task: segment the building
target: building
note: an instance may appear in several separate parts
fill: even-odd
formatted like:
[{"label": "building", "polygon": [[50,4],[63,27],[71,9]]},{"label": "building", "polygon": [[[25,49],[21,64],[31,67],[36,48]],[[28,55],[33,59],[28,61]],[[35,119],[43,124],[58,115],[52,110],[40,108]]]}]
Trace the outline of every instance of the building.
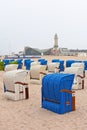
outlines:
[{"label": "building", "polygon": [[25,47],[24,50],[24,55],[41,55],[41,52],[40,51],[30,47]]}]

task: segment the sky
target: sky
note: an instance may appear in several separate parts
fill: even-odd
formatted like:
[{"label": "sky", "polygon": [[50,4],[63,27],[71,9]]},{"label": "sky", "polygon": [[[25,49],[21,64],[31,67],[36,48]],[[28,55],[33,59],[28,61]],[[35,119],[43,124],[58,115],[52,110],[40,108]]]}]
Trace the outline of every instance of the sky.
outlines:
[{"label": "sky", "polygon": [[58,45],[60,48],[77,49],[87,49],[87,0],[0,0],[0,55],[2,55],[9,54],[13,52],[18,53],[19,51],[23,51],[25,46],[27,46],[35,48],[44,49],[53,47],[54,43],[54,36],[57,32],[58,38]]}]

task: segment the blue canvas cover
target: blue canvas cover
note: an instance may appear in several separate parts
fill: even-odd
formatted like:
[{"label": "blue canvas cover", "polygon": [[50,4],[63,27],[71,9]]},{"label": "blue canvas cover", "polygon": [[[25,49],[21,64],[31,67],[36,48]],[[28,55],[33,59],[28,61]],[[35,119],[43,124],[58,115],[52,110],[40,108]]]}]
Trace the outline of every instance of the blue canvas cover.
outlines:
[{"label": "blue canvas cover", "polygon": [[40,64],[43,65],[47,65],[47,60],[44,60],[40,61]]},{"label": "blue canvas cover", "polygon": [[23,66],[22,59],[18,59],[16,60],[18,63],[18,69],[22,69],[22,64]]},{"label": "blue canvas cover", "polygon": [[37,62],[43,61],[46,59],[41,58],[37,60],[39,61]]},{"label": "blue canvas cover", "polygon": [[76,62],[74,61],[76,60],[67,60],[66,63],[66,67],[71,67],[71,64]]},{"label": "blue canvas cover", "polygon": [[9,64],[9,63],[14,61],[14,59],[3,59],[4,65],[5,66]]},{"label": "blue canvas cover", "polygon": [[59,62],[59,59],[52,59],[52,62]]},{"label": "blue canvas cover", "polygon": [[[61,114],[63,114],[67,112],[72,111],[72,94],[67,93],[65,92],[61,92],[62,89],[72,90],[72,85],[74,78],[74,74],[58,74],[54,73],[56,74],[49,74],[45,76],[44,77],[42,80],[42,108],[45,108],[54,112]],[[65,103],[67,102],[69,101],[71,103],[68,105]]]},{"label": "blue canvas cover", "polygon": [[26,70],[30,70],[31,64],[31,62],[34,62],[30,60],[32,59],[25,59],[24,61],[24,65],[26,68]]},{"label": "blue canvas cover", "polygon": [[59,60],[60,64],[59,69],[61,70],[59,71],[64,71],[64,60]]},{"label": "blue canvas cover", "polygon": [[27,62],[32,60],[30,59],[24,59],[24,66],[26,66]]},{"label": "blue canvas cover", "polygon": [[4,59],[3,62],[4,62],[4,66],[5,66],[9,64],[9,59]]},{"label": "blue canvas cover", "polygon": [[87,60],[83,61],[84,65],[84,70],[87,70],[87,61],[85,61]]},{"label": "blue canvas cover", "polygon": [[41,65],[47,65],[47,60],[43,59],[38,59],[38,63],[39,61]]}]

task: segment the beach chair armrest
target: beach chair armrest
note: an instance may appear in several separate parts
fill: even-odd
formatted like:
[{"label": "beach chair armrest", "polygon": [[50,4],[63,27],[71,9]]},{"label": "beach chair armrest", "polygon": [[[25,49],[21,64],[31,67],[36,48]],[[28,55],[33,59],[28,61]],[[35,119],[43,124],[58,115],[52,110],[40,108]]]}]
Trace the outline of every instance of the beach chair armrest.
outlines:
[{"label": "beach chair armrest", "polygon": [[40,74],[46,75],[48,73],[40,72]]},{"label": "beach chair armrest", "polygon": [[59,92],[66,92],[70,94],[76,93],[75,92],[75,91],[64,89],[63,89]]},{"label": "beach chair armrest", "polygon": [[54,67],[57,69],[59,69],[59,67]]},{"label": "beach chair armrest", "polygon": [[86,77],[79,75],[76,76],[79,77],[83,79],[84,78]]},{"label": "beach chair armrest", "polygon": [[[62,94],[61,99],[61,107],[63,104],[70,105],[71,106],[71,110],[74,111],[75,109],[75,94],[74,96],[75,92],[75,91],[64,89],[63,89],[59,92],[63,92],[60,94]],[[70,96],[67,100],[65,97],[65,93],[69,94]],[[71,97],[71,98],[70,99],[70,97]]]},{"label": "beach chair armrest", "polygon": [[16,82],[15,83],[15,84],[26,85],[28,85],[28,83]]},{"label": "beach chair armrest", "polygon": [[56,67],[54,68],[60,71],[59,67]]}]

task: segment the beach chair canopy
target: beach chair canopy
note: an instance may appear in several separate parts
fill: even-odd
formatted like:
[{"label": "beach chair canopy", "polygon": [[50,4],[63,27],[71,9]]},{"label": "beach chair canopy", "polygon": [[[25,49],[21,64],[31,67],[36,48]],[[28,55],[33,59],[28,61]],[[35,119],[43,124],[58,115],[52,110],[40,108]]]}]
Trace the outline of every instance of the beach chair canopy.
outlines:
[{"label": "beach chair canopy", "polygon": [[59,62],[59,59],[52,59],[52,62]]},{"label": "beach chair canopy", "polygon": [[17,70],[18,68],[18,64],[9,64],[7,65],[6,65],[4,70],[7,71]]},{"label": "beach chair canopy", "polygon": [[39,57],[38,62],[46,60],[44,58],[40,58]]},{"label": "beach chair canopy", "polygon": [[16,59],[18,60],[14,60],[18,63],[18,69],[22,69],[23,64],[23,60],[21,59]]},{"label": "beach chair canopy", "polygon": [[36,65],[40,65],[40,62],[34,62],[36,61],[32,62],[31,61],[31,66]]},{"label": "beach chair canopy", "polygon": [[9,64],[9,59],[3,59],[4,65],[5,66]]},{"label": "beach chair canopy", "polygon": [[41,59],[38,59],[38,63],[39,61],[41,65],[47,65],[47,60],[43,59],[39,58]]},{"label": "beach chair canopy", "polygon": [[82,63],[82,61],[80,60],[67,60],[66,63],[66,67],[72,67],[70,66],[74,63]]},{"label": "beach chair canopy", "polygon": [[33,61],[30,59],[25,59],[24,61],[24,65],[26,68],[26,70],[30,70],[31,64]]},{"label": "beach chair canopy", "polygon": [[83,70],[84,72],[84,62],[74,62],[76,63],[72,63],[71,66],[72,67],[81,67]]},{"label": "beach chair canopy", "polygon": [[47,64],[47,67],[48,73],[54,73],[59,72],[59,68],[60,64],[59,62],[51,62]]},{"label": "beach chair canopy", "polygon": [[71,67],[71,64],[75,62],[75,60],[66,60],[66,67]]},{"label": "beach chair canopy", "polygon": [[84,88],[84,73],[83,75],[84,71],[84,68],[82,67],[76,67],[72,66],[74,67],[69,67],[65,68],[64,72],[61,73],[64,73],[75,74],[74,79],[73,85],[72,88],[75,89],[80,89]]}]

